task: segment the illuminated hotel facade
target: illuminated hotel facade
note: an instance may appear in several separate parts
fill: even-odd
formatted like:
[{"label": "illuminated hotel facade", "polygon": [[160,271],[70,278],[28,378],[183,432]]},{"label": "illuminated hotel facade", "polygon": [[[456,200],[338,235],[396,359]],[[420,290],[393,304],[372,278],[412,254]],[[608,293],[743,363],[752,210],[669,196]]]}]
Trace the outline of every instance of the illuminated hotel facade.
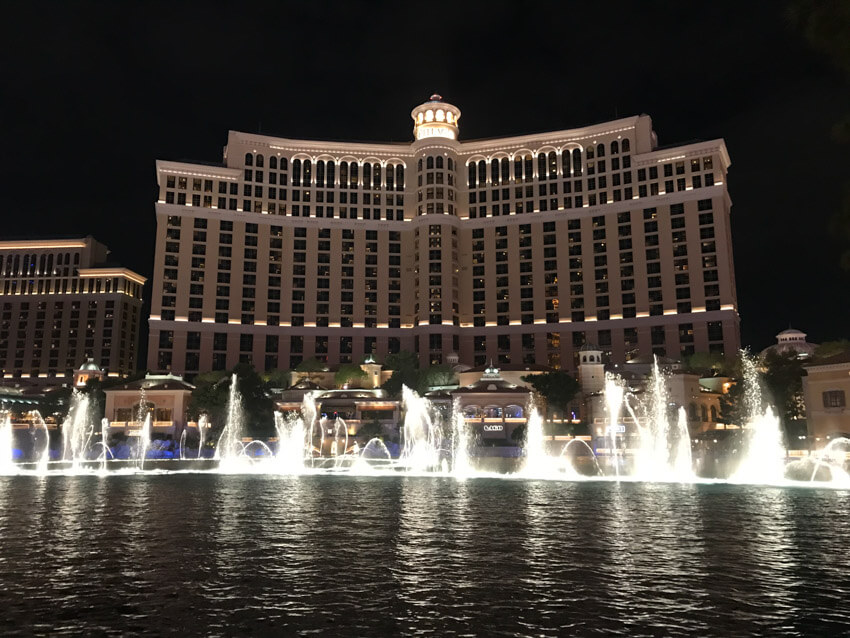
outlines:
[{"label": "illuminated hotel facade", "polygon": [[129,269],[107,264],[108,248],[90,237],[75,239],[0,241],[0,361],[3,379],[8,383],[39,385],[70,384],[75,370],[90,359],[109,376],[125,376],[135,371],[139,364],[137,356],[142,296],[145,278]]},{"label": "illuminated hotel facade", "polygon": [[296,140],[230,131],[221,166],[158,160],[157,228],[148,368],[185,374],[228,368],[243,360],[261,369],[293,368],[312,356],[333,365],[404,350],[416,352],[422,365],[445,363],[450,352],[468,366],[523,364],[575,370],[577,350],[585,343],[597,344],[616,363],[650,351],[676,357],[695,352],[735,352],[740,340],[730,232],[730,205],[725,178],[730,161],[722,139],[659,149],[649,116],[642,115],[571,130],[469,142],[458,140],[459,109],[436,96],[413,110],[414,142],[397,144],[342,143]]}]

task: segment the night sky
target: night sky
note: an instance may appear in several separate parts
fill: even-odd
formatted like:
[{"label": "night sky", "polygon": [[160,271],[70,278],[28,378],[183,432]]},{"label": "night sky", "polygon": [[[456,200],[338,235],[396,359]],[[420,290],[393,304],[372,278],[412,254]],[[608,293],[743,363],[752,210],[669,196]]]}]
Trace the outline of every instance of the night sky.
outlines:
[{"label": "night sky", "polygon": [[839,246],[829,232],[828,219],[837,209],[850,176],[848,152],[830,138],[830,126],[850,109],[850,84],[788,24],[781,2],[525,3],[273,3],[22,3],[4,9],[2,105],[5,146],[2,162],[2,238],[90,234],[110,247],[113,259],[150,277],[153,257],[156,159],[219,161],[230,129],[296,138],[379,141],[411,141],[410,109],[436,91],[462,109],[462,140],[565,129],[641,113],[651,114],[661,146],[723,136],[732,159],[729,176],[738,293],[744,342],[759,350],[790,324],[807,332],[814,343],[850,336],[850,277],[838,267]]}]

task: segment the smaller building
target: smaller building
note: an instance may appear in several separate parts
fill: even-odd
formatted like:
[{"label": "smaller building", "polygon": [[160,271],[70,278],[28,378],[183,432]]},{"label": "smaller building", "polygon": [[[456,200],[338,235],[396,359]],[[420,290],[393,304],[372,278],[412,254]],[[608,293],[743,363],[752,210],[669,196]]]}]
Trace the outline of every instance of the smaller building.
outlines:
[{"label": "smaller building", "polygon": [[527,425],[527,411],[531,396],[531,390],[527,387],[512,383],[502,377],[500,370],[491,365],[481,375],[479,379],[472,384],[460,387],[450,393],[453,400],[457,401],[468,427],[482,444],[503,445],[515,445],[512,436],[516,428]]},{"label": "smaller building", "polygon": [[776,335],[777,343],[768,347],[761,351],[761,356],[763,357],[770,353],[781,354],[786,354],[793,351],[799,359],[810,360],[819,344],[810,343],[806,341],[807,334],[801,331],[790,327]]},{"label": "smaller building", "polygon": [[820,449],[837,437],[850,437],[850,411],[847,404],[847,397],[850,393],[850,352],[844,352],[805,365],[806,373],[802,380],[807,414],[807,429],[810,442],[815,449]]},{"label": "smaller building", "polygon": [[197,426],[188,423],[187,414],[188,403],[194,386],[184,381],[182,377],[169,374],[160,375],[148,374],[143,379],[114,386],[104,390],[106,396],[105,416],[110,422],[110,433],[121,432],[130,436],[138,435],[147,416],[151,416],[153,434],[169,435],[176,440],[187,426]]},{"label": "smaller building", "polygon": [[106,373],[96,364],[92,358],[88,358],[86,362],[80,366],[80,368],[74,371],[73,378],[73,386],[76,388],[84,388],[89,381],[103,381]]}]

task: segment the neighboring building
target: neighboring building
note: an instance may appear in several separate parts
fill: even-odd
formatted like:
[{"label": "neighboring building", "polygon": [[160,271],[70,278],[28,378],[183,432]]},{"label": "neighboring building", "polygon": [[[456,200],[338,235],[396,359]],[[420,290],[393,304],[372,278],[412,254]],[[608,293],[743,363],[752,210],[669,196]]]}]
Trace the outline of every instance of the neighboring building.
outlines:
[{"label": "neighboring building", "polygon": [[844,352],[805,365],[806,374],[803,378],[803,389],[805,398],[807,425],[810,442],[814,448],[819,449],[836,437],[850,437],[850,409],[846,400],[850,394],[850,352]]},{"label": "neighboring building", "polygon": [[[606,376],[608,372],[618,375],[627,388],[627,394],[633,394],[640,402],[654,366],[643,357],[636,358],[622,367],[603,363],[602,351],[597,347],[589,345],[582,348],[578,371],[581,388],[581,419],[590,425],[592,437],[604,437],[610,422],[604,395]],[[728,390],[728,384],[718,384],[715,378],[702,378],[698,375],[682,371],[680,361],[659,357],[658,365],[664,375],[669,410],[672,419],[680,407],[685,409],[689,430],[692,436],[714,430],[727,428],[726,424],[720,421],[722,394]],[[619,419],[627,434],[636,434],[634,418],[625,410]]]},{"label": "neighboring building", "polygon": [[22,379],[31,384],[46,385],[71,384],[74,371],[89,359],[109,376],[124,376],[136,370],[140,314],[145,278],[131,270],[107,264],[108,249],[91,237],[66,240],[53,239],[10,241],[0,241],[0,300],[2,307],[0,318],[0,363],[4,379]]},{"label": "neighboring building", "polygon": [[103,381],[105,374],[103,370],[96,364],[91,357],[86,362],[81,365],[79,369],[75,370],[73,374],[73,387],[78,388],[83,388],[91,381]]},{"label": "neighboring building", "polygon": [[120,431],[131,436],[138,436],[147,415],[151,417],[152,433],[172,436],[175,441],[187,426],[197,427],[195,423],[188,424],[187,411],[188,405],[194,386],[185,382],[180,376],[147,374],[143,379],[111,387],[104,390],[106,397],[104,414],[110,422],[110,432]]},{"label": "neighboring building", "polygon": [[487,368],[477,381],[469,385],[460,387],[450,392],[452,402],[456,401],[475,440],[485,443],[517,444],[511,437],[516,428],[527,424],[529,406],[532,392],[529,388],[509,382],[502,377],[499,369],[491,366]]},{"label": "neighboring building", "polygon": [[777,343],[762,350],[760,354],[764,356],[771,352],[779,354],[783,354],[791,352],[795,352],[798,359],[810,359],[813,355],[819,344],[808,343],[806,339],[806,333],[789,327],[776,335]]},{"label": "neighboring building", "polygon": [[576,129],[468,142],[458,141],[459,109],[436,96],[413,110],[414,142],[394,144],[305,141],[230,131],[221,166],[158,160],[157,226],[148,368],[188,374],[228,368],[243,360],[262,370],[293,367],[314,356],[333,366],[405,350],[417,352],[423,365],[449,363],[447,352],[458,355],[449,365],[530,365],[575,370],[577,351],[586,342],[598,343],[612,362],[623,363],[639,352],[679,357],[699,350],[732,354],[740,345],[726,172],[731,162],[722,139],[660,149],[649,116],[641,115]]}]

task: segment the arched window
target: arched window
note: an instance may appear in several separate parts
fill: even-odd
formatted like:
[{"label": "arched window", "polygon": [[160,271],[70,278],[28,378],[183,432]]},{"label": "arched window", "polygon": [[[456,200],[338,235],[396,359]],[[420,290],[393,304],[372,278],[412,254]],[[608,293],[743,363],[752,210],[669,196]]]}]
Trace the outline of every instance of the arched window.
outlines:
[{"label": "arched window", "polygon": [[543,180],[547,179],[548,174],[546,166],[547,166],[547,159],[545,153],[539,153],[537,157],[538,162],[537,173],[538,179]]},{"label": "arched window", "polygon": [[717,411],[716,407],[712,405],[710,408],[710,414],[712,423],[713,422],[717,422],[718,418]]},{"label": "arched window", "polygon": [[447,162],[448,170],[454,171],[455,170],[453,158],[448,158]]},{"label": "arched window", "polygon": [[597,145],[597,157],[601,158],[605,156],[605,148],[604,144],[601,143]]},{"label": "arched window", "polygon": [[256,167],[264,167],[264,156],[260,154],[259,153],[256,157],[255,163]]},{"label": "arched window", "polygon": [[251,153],[246,153],[245,156],[245,165],[248,166],[253,166],[253,154]]},{"label": "arched window", "polygon": [[630,152],[630,141],[627,139],[623,139],[621,145],[621,152],[626,153]]},{"label": "arched window", "polygon": [[497,184],[499,181],[499,159],[492,159],[490,165],[490,172],[491,180],[492,184]]},{"label": "arched window", "polygon": [[382,174],[381,165],[377,163],[373,165],[373,185],[372,183],[374,189],[379,190],[381,186],[381,178]]},{"label": "arched window", "polygon": [[522,181],[523,169],[522,158],[517,156],[514,161],[514,181],[518,182]]},{"label": "arched window", "polygon": [[524,158],[524,181],[528,182],[533,180],[533,159],[531,155]]},{"label": "arched window", "polygon": [[49,274],[54,274],[53,271],[53,266],[54,258],[53,254],[48,255],[47,264],[47,270]]},{"label": "arched window", "polygon": [[436,168],[439,169],[443,169],[444,167],[444,158],[441,156],[437,156],[436,161]]},{"label": "arched window", "polygon": [[394,182],[395,170],[393,165],[387,165],[386,170],[385,176],[386,182],[386,187],[388,191],[393,190],[394,188]]},{"label": "arched window", "polygon": [[548,154],[549,178],[553,179],[557,178],[557,155],[555,151],[550,151]]},{"label": "arched window", "polygon": [[582,160],[581,153],[580,149],[574,149],[572,153],[573,167],[573,176],[582,176]]},{"label": "arched window", "polygon": [[510,163],[507,157],[501,160],[501,180],[503,184],[507,184],[510,179]]},{"label": "arched window", "polygon": [[503,410],[501,406],[493,405],[489,405],[484,408],[484,418],[502,418]]},{"label": "arched window", "polygon": [[433,169],[434,167],[434,157],[432,156],[428,156],[426,162],[426,168],[429,169]]},{"label": "arched window", "polygon": [[269,163],[269,168],[272,169],[277,169],[277,157],[275,156],[270,156]]},{"label": "arched window", "polygon": [[610,147],[610,151],[612,155],[620,153],[619,152],[619,145],[618,141],[614,140],[616,141],[612,141]]},{"label": "arched window", "polygon": [[349,180],[350,188],[356,188],[359,182],[359,165],[355,162],[351,162],[350,165],[349,176]]},{"label": "arched window", "polygon": [[349,163],[344,161],[340,163],[340,184],[341,188],[348,188]]},{"label": "arched window", "polygon": [[697,421],[698,418],[697,407],[695,403],[690,403],[688,408],[689,418],[690,421]]},{"label": "arched window", "polygon": [[325,163],[322,159],[316,162],[316,181],[318,186],[324,186],[325,174]]},{"label": "arched window", "polygon": [[487,173],[486,168],[486,161],[481,159],[478,163],[478,185],[482,188],[486,186]]},{"label": "arched window", "polygon": [[333,188],[335,185],[335,161],[328,161],[326,164],[326,188]]},{"label": "arched window", "polygon": [[708,421],[708,411],[705,405],[701,405],[700,407],[701,415],[701,419],[704,423]]},{"label": "arched window", "polygon": [[595,155],[593,146],[589,146],[586,150],[586,157],[589,161],[589,159],[594,159]]},{"label": "arched window", "polygon": [[476,165],[473,161],[468,164],[468,188],[475,188],[477,184],[476,177]]},{"label": "arched window", "polygon": [[301,186],[301,173],[302,163],[300,159],[294,159],[292,162],[292,184],[295,186]]},{"label": "arched window", "polygon": [[404,166],[400,164],[396,166],[396,190],[400,191],[404,189]]},{"label": "arched window", "polygon": [[368,162],[363,165],[363,179],[365,188],[368,189],[371,187],[371,177],[372,165]]},{"label": "arched window", "polygon": [[508,405],[505,409],[505,418],[523,418],[523,410],[522,406],[516,405]]},{"label": "arched window", "polygon": [[312,183],[312,162],[308,159],[303,160],[303,182],[304,186],[310,186]]},{"label": "arched window", "polygon": [[420,173],[423,169],[423,162],[421,157],[418,161],[418,170]]},{"label": "arched window", "polygon": [[564,177],[568,177],[571,173],[570,164],[570,151],[565,149],[566,150],[562,150],[562,173]]},{"label": "arched window", "polygon": [[279,169],[282,170],[287,170],[288,168],[288,161],[286,157],[281,157],[280,160]]},{"label": "arched window", "polygon": [[465,418],[471,419],[472,418],[479,418],[481,414],[481,408],[477,405],[468,405],[464,406],[463,410]]}]

